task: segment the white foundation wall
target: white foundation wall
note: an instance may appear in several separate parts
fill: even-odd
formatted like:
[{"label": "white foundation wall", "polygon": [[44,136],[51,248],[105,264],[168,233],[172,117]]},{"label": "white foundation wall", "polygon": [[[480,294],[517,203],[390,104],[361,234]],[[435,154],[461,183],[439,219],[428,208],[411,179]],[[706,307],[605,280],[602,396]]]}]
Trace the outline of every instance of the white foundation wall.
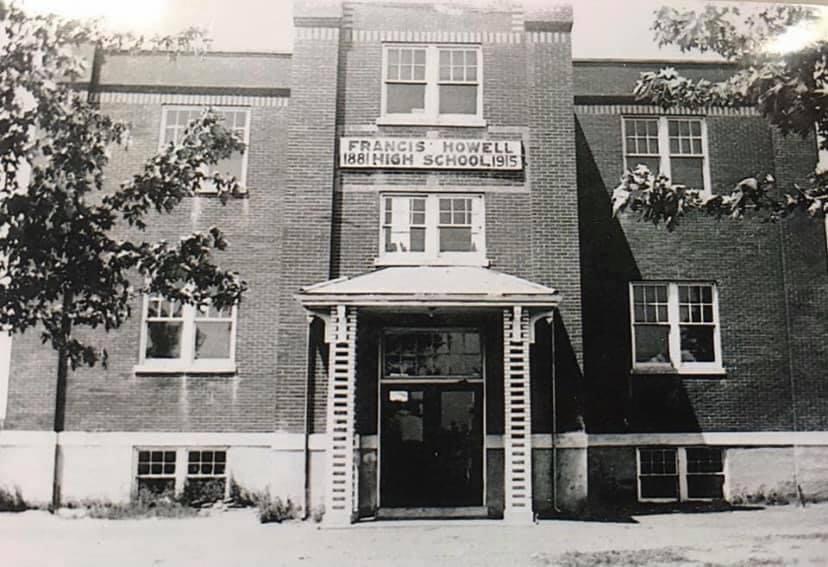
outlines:
[{"label": "white foundation wall", "polygon": [[[227,476],[243,488],[252,492],[268,491],[272,497],[291,500],[297,507],[305,508],[305,443],[303,434],[250,434],[154,432],[65,432],[60,435],[62,459],[61,475],[63,504],[91,501],[126,502],[134,494],[138,449],[174,449],[225,448],[227,452]],[[12,492],[18,487],[28,504],[46,504],[51,501],[55,434],[50,432],[0,431],[0,487]],[[310,443],[311,508],[319,507],[324,500],[324,482],[325,464],[323,435],[312,435]]]},{"label": "white foundation wall", "polygon": [[725,496],[729,500],[754,496],[767,496],[772,493],[780,495],[792,496],[795,492],[793,451],[792,447],[749,447],[745,448],[728,448],[726,453],[725,490]]},{"label": "white foundation wall", "polygon": [[133,446],[124,444],[117,445],[86,445],[82,446],[66,445],[61,446],[63,459],[61,500],[64,505],[75,502],[92,501],[124,502],[130,499],[134,474]]},{"label": "white foundation wall", "polygon": [[51,502],[53,477],[54,447],[55,434],[50,432],[34,432],[0,431],[0,487],[13,493],[18,488],[29,505],[44,505]]}]

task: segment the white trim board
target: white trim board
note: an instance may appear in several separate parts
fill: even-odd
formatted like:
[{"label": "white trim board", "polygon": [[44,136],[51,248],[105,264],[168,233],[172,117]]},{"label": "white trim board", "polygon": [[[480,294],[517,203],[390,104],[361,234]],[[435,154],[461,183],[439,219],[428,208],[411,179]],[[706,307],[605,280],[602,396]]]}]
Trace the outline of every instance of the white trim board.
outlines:
[{"label": "white trim board", "polygon": [[[58,434],[60,444],[67,447],[101,446],[103,447],[130,446],[183,447],[210,446],[235,447],[259,447],[279,451],[304,451],[304,434],[300,433],[171,432],[81,432],[69,431]],[[6,430],[0,432],[0,446],[54,446],[56,433],[44,431],[22,431]],[[325,451],[327,434],[311,434],[308,447],[313,451]]]},{"label": "white trim board", "polygon": [[652,445],[706,445],[741,446],[828,446],[828,431],[800,432],[778,431],[768,432],[715,432],[693,433],[641,433],[619,434],[594,434],[588,436],[588,446],[593,447],[618,447]]}]

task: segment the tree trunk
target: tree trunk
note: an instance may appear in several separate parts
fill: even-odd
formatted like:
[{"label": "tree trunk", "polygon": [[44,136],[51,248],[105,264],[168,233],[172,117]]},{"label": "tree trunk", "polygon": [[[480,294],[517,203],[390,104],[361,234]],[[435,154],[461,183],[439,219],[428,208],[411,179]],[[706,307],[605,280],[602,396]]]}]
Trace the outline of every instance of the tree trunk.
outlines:
[{"label": "tree trunk", "polygon": [[66,346],[71,335],[71,322],[67,314],[74,298],[71,292],[65,292],[63,299],[63,317],[61,325],[61,335],[58,351],[58,362],[55,398],[54,424],[55,442],[53,474],[53,486],[51,507],[53,512],[57,510],[61,504],[62,472],[63,455],[59,440],[59,436],[65,428],[66,394],[69,360]]}]

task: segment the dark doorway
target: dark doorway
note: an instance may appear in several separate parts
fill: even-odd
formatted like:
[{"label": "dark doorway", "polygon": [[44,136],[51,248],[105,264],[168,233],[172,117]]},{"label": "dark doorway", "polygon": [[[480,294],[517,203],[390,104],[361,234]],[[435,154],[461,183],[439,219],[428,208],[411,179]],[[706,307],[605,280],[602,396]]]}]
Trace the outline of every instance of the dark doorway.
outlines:
[{"label": "dark doorway", "polygon": [[453,508],[482,506],[484,501],[483,478],[483,403],[482,348],[479,332],[475,330],[453,329],[449,330],[410,330],[390,331],[385,334],[382,378],[380,392],[380,507],[385,508]]}]

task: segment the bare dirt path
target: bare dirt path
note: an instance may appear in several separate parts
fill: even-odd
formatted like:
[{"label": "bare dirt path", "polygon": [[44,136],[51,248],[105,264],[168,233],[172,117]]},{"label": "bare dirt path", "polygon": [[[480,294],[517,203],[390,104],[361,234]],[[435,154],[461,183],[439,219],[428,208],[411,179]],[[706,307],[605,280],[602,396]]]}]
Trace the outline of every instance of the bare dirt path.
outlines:
[{"label": "bare dirt path", "polygon": [[321,529],[313,523],[259,524],[252,511],[229,511],[207,518],[123,520],[62,519],[37,510],[18,514],[0,514],[0,565],[17,567],[160,566],[308,565],[367,566],[391,565],[398,567],[428,565],[521,567],[603,565],[746,565],[828,565],[828,503],[799,508],[794,506],[774,507],[761,510],[634,516],[631,522],[619,523],[545,520],[531,527],[509,527],[494,521],[370,523],[347,529]]}]

